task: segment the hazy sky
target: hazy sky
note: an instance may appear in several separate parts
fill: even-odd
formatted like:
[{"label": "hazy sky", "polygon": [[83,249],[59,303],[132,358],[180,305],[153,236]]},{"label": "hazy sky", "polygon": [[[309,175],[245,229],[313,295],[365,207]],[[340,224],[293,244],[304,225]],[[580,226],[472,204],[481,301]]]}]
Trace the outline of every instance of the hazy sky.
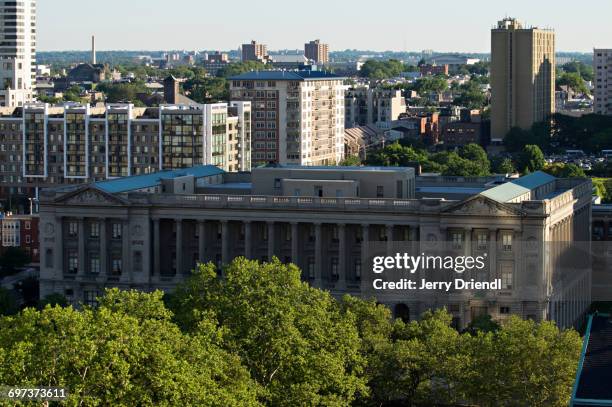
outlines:
[{"label": "hazy sky", "polygon": [[95,33],[99,50],[235,49],[242,43],[253,39],[268,44],[270,49],[295,49],[303,47],[305,41],[317,38],[330,44],[331,50],[358,49],[419,51],[423,50],[488,52],[490,45],[489,28],[503,16],[515,16],[526,24],[555,28],[557,35],[557,51],[591,51],[594,46],[612,47],[612,0],[390,0],[309,0],[305,1],[275,0],[213,0],[38,0],[38,50],[82,50],[90,48],[90,35]]}]

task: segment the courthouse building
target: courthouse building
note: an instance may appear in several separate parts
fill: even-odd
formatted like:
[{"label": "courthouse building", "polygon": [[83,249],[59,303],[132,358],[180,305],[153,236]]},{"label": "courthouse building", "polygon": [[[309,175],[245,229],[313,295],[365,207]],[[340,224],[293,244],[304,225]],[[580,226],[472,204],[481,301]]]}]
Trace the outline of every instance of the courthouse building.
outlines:
[{"label": "courthouse building", "polygon": [[[306,167],[277,165],[254,169],[250,174],[229,174],[214,166],[202,166],[42,191],[41,198],[41,297],[60,292],[76,303],[92,303],[105,287],[172,290],[200,261],[225,265],[238,255],[263,261],[276,257],[285,262],[293,262],[303,270],[303,279],[338,296],[346,294],[377,298],[405,319],[415,318],[429,308],[447,306],[457,327],[465,327],[473,318],[486,313],[500,320],[512,314],[537,320],[552,319],[567,327],[579,321],[590,304],[591,267],[589,257],[573,264],[567,257],[581,242],[590,242],[590,230],[592,185],[588,179],[558,179],[540,172],[512,181],[501,177],[416,177],[412,168],[328,167]],[[391,255],[396,252],[431,253],[440,242],[447,242],[451,255],[487,256],[487,267],[470,277],[483,281],[501,280],[501,287],[492,291],[454,290],[447,292],[374,291],[371,256],[383,252]]]}]

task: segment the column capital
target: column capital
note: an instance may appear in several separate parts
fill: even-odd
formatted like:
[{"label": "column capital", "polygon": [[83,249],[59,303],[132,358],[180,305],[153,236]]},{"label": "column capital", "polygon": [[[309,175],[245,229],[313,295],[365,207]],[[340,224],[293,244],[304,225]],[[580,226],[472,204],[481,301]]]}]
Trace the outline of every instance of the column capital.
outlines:
[{"label": "column capital", "polygon": [[370,224],[368,223],[363,223],[360,225],[364,228],[369,228],[370,226]]},{"label": "column capital", "polygon": [[337,227],[342,228],[346,228],[347,224],[345,223],[337,223],[337,225],[336,223]]},{"label": "column capital", "polygon": [[290,224],[293,226],[298,226],[300,222],[295,221],[291,221]]}]

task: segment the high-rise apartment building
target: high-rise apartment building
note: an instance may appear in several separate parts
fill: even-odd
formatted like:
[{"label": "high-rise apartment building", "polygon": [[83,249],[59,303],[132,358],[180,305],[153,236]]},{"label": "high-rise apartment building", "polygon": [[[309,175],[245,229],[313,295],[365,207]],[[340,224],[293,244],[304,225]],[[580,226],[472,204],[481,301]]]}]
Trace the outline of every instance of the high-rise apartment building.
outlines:
[{"label": "high-rise apartment building", "polygon": [[110,104],[104,107],[92,107],[88,105],[70,104],[63,106],[51,106],[44,104],[29,104],[21,108],[0,108],[0,196],[23,194],[33,195],[36,188],[95,181],[210,164],[229,172],[250,171],[251,102],[234,102],[230,105],[223,103],[191,106],[179,105],[163,105],[158,108],[139,108],[129,104]]},{"label": "high-rise apartment building", "polygon": [[329,45],[322,43],[318,39],[305,44],[305,57],[313,61],[318,64],[327,64],[329,61]]},{"label": "high-rise apartment building", "polygon": [[345,100],[345,127],[349,128],[361,126],[372,125],[382,129],[386,129],[390,128],[393,121],[398,119],[402,113],[406,113],[406,104],[403,96],[401,90],[397,90],[377,88],[370,88],[366,86],[349,89],[346,93]]},{"label": "high-rise apartment building", "polygon": [[491,30],[491,76],[492,98],[491,116],[492,126],[492,142],[501,142],[511,127],[530,128],[534,122],[543,121],[555,111],[555,32],[549,29],[525,28],[517,19],[507,18],[498,22],[497,27]]},{"label": "high-rise apartment building", "polygon": [[255,41],[251,41],[250,43],[242,45],[242,62],[251,61],[256,61],[266,63],[269,59],[267,45],[263,44],[260,44]]},{"label": "high-rise apartment building", "polygon": [[595,49],[594,52],[593,69],[595,74],[594,93],[594,112],[597,114],[608,115],[612,114],[612,49]]},{"label": "high-rise apartment building", "polygon": [[0,106],[7,106],[11,107],[22,106],[33,100],[36,71],[36,0],[27,0],[25,1],[0,1]]},{"label": "high-rise apartment building", "polygon": [[345,91],[344,78],[322,71],[260,71],[246,73],[230,78],[230,96],[233,101],[250,101],[252,109],[252,159],[255,166],[270,163],[309,165],[335,165],[344,158],[344,103]]}]

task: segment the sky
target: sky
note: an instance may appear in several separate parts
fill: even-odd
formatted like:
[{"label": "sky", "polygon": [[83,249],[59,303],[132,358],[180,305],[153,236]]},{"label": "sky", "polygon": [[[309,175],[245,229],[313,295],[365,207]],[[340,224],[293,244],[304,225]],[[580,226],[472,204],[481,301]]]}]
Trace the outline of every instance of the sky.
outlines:
[{"label": "sky", "polygon": [[101,2],[90,0],[38,0],[38,51],[90,49],[91,35],[96,34],[97,50],[229,50],[253,39],[268,45],[269,49],[302,49],[304,43],[318,38],[329,44],[332,51],[345,49],[415,51],[426,49],[448,52],[490,52],[490,28],[504,16],[512,16],[529,25],[554,28],[557,34],[557,50],[589,52],[595,47],[612,47],[612,1],[608,0],[322,0],[293,1],[289,0],[172,0],[105,0]]}]

